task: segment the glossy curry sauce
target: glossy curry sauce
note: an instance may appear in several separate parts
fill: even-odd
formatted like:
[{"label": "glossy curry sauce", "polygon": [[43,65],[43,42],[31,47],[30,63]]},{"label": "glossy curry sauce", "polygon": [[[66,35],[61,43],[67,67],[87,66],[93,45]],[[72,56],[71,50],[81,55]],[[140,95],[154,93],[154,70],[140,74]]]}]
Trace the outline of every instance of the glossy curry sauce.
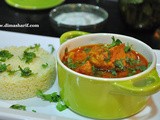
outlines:
[{"label": "glossy curry sauce", "polygon": [[147,69],[148,65],[148,62],[144,56],[143,56],[139,53],[133,50],[131,45],[126,45],[119,40],[115,40],[114,36],[112,44],[98,44],[85,46],[79,47],[70,51],[67,51],[67,48],[64,56],[62,60],[62,61],[66,66],[75,71],[83,74],[92,76],[108,78],[120,78],[134,75],[135,74],[139,73]]}]

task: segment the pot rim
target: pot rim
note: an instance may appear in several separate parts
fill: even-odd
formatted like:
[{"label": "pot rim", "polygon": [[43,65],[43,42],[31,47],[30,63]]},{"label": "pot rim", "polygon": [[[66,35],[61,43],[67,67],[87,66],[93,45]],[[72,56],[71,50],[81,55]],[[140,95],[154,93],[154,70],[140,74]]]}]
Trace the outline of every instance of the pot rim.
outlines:
[{"label": "pot rim", "polygon": [[[135,38],[128,36],[119,34],[109,33],[94,33],[92,34],[88,34],[81,36],[79,36],[75,38],[73,38],[63,43],[59,48],[57,52],[57,62],[67,71],[81,77],[92,80],[105,81],[115,81],[113,82],[120,81],[125,81],[137,78],[138,77],[144,76],[146,73],[146,75],[156,67],[156,56],[152,48],[145,43]],[[144,71],[135,75],[130,76],[121,78],[108,78],[96,77],[83,74],[76,72],[69,68],[63,64],[60,58],[61,49],[65,47],[67,43],[68,44],[74,42],[78,41],[76,40],[80,38],[85,38],[87,36],[100,36],[98,35],[102,36],[106,36],[109,35],[116,36],[114,35],[124,37],[130,39],[131,39],[137,42],[137,44],[141,44],[146,47],[150,51],[152,55],[152,60],[153,58],[151,65]]]}]

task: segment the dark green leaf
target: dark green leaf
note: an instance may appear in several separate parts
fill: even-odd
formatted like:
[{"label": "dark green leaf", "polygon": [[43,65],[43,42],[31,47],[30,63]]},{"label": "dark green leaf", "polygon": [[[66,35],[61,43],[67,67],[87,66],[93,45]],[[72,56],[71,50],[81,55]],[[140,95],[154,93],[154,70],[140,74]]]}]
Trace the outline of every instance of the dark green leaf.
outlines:
[{"label": "dark green leaf", "polygon": [[140,60],[135,59],[126,57],[125,61],[130,65],[133,65],[131,66],[139,64]]},{"label": "dark green leaf", "polygon": [[124,70],[124,66],[122,60],[116,60],[114,63],[115,67],[121,70]]},{"label": "dark green leaf", "polygon": [[70,58],[68,58],[67,61],[67,66],[72,69],[74,69],[78,66],[74,63],[73,64],[73,60]]},{"label": "dark green leaf", "polygon": [[137,66],[136,69],[142,71],[146,70],[148,68],[145,66]]},{"label": "dark green leaf", "polygon": [[46,64],[42,64],[42,66],[43,68],[47,68],[48,67],[48,63],[44,63]]},{"label": "dark green leaf", "polygon": [[0,61],[5,62],[6,60],[11,58],[12,56],[13,58],[13,54],[12,54],[7,50],[1,50],[0,53]]},{"label": "dark green leaf", "polygon": [[36,112],[36,110],[32,110],[32,112]]},{"label": "dark green leaf", "polygon": [[13,104],[15,105],[10,106],[10,108],[20,110],[26,111],[26,106],[18,104]]},{"label": "dark green leaf", "polygon": [[124,49],[125,53],[129,52],[130,50],[131,52],[131,46],[128,44],[127,44]]},{"label": "dark green leaf", "polygon": [[21,76],[23,77],[27,77],[32,75],[33,74],[29,67],[25,67],[23,70],[19,65],[19,68],[21,72]]},{"label": "dark green leaf", "polygon": [[46,101],[53,102],[57,102],[61,100],[60,96],[56,93],[58,92],[54,92],[51,94],[45,94],[40,90],[37,91],[37,96]]},{"label": "dark green leaf", "polygon": [[34,44],[34,46],[32,46],[28,47],[25,51],[34,50],[34,51],[38,51],[39,47],[40,49],[40,44]]},{"label": "dark green leaf", "polygon": [[128,76],[132,76],[132,75],[136,74],[136,69],[134,68],[128,68],[129,72]]},{"label": "dark green leaf", "polygon": [[117,72],[113,69],[111,70],[110,70],[112,74],[112,75],[117,76]]},{"label": "dark green leaf", "polygon": [[35,57],[36,59],[36,54],[34,52],[30,52],[24,51],[22,60],[25,60],[26,63],[28,63],[32,62]]},{"label": "dark green leaf", "polygon": [[47,45],[50,47],[51,47],[51,52],[52,54],[55,50],[54,46],[51,44]]},{"label": "dark green leaf", "polygon": [[0,63],[0,73],[6,71],[7,69],[7,65],[4,63],[5,64]]},{"label": "dark green leaf", "polygon": [[112,48],[113,47],[121,44],[122,43],[119,39],[115,39],[113,35],[112,39],[113,41],[112,42],[108,47],[108,48]]}]

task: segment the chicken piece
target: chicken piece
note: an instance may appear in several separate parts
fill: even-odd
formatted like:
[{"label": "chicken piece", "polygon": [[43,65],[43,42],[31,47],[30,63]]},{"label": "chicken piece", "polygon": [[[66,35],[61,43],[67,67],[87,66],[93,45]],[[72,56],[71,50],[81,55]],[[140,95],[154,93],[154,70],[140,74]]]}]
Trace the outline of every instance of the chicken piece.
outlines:
[{"label": "chicken piece", "polygon": [[86,59],[87,55],[84,51],[78,51],[74,52],[69,52],[71,53],[67,56],[70,58],[74,61],[76,62],[77,61],[82,61]]},{"label": "chicken piece", "polygon": [[85,61],[87,62],[81,66],[75,69],[77,70],[74,71],[84,74],[89,75],[93,75],[92,68],[92,66],[90,62],[89,61]]},{"label": "chicken piece", "polygon": [[121,44],[119,45],[114,47],[110,49],[108,50],[110,51],[95,50],[95,52],[90,53],[91,59],[90,57],[90,62],[95,66],[102,69],[107,70],[107,69],[111,69],[115,68],[114,62],[117,60],[123,60],[123,65],[127,64],[125,62],[126,54],[124,50],[125,46],[125,44]]}]

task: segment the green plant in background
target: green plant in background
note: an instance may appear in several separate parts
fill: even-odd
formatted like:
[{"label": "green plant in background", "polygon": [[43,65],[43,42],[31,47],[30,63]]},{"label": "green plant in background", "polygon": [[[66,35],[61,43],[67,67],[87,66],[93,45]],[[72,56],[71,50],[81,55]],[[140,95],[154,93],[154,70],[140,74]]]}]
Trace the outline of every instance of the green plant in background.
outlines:
[{"label": "green plant in background", "polygon": [[120,10],[123,17],[126,23],[130,26],[135,29],[151,29],[160,25],[160,8],[160,0],[119,0]]}]

